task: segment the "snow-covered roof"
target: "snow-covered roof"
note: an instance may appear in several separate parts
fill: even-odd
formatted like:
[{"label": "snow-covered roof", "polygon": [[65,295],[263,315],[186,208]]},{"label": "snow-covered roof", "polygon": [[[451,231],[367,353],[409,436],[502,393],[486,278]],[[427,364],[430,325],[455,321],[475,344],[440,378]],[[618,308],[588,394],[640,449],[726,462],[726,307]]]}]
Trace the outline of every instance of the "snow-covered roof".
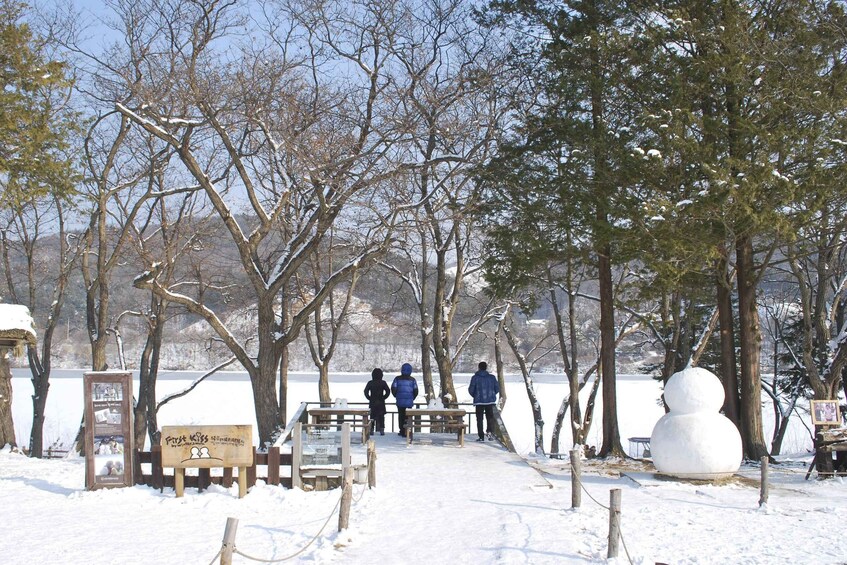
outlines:
[{"label": "snow-covered roof", "polygon": [[36,332],[33,320],[27,307],[23,305],[11,304],[0,304],[0,342],[8,341],[26,342],[32,345],[36,345]]}]

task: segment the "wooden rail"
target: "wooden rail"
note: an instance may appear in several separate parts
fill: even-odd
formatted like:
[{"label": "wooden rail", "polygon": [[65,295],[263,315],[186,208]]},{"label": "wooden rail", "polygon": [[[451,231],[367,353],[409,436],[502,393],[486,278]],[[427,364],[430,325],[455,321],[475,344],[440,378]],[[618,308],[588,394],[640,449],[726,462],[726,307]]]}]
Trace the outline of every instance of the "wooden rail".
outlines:
[{"label": "wooden rail", "polygon": [[[248,488],[254,486],[259,479],[264,480],[267,484],[278,485],[291,488],[292,484],[290,471],[292,459],[291,454],[281,453],[279,447],[272,447],[265,453],[254,450],[254,461],[252,466],[246,468]],[[161,462],[161,447],[155,445],[151,451],[139,451],[135,453],[136,476],[135,484],[143,484],[161,490],[166,487],[175,489],[175,482],[174,475],[165,475]],[[184,487],[197,488],[201,491],[213,484],[221,485],[229,489],[234,483],[233,468],[223,468],[223,474],[212,476],[211,469],[200,468],[197,475],[186,475]],[[149,474],[143,474],[141,464],[149,464],[151,468]],[[264,466],[266,470],[263,476],[258,474],[258,468]],[[282,473],[283,467],[288,467],[289,472],[287,477]]]}]

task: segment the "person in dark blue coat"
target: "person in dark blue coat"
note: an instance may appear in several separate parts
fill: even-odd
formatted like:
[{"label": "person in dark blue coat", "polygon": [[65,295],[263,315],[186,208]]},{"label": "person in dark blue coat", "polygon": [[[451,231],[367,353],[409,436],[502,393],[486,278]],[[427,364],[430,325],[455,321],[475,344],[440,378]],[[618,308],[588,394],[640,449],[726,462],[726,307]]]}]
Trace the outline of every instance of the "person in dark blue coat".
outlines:
[{"label": "person in dark blue coat", "polygon": [[485,415],[487,427],[486,431],[489,440],[493,440],[492,431],[494,427],[494,405],[496,404],[497,396],[500,392],[498,379],[487,371],[487,363],[481,361],[478,366],[478,371],[472,376],[468,390],[473,399],[473,404],[475,405],[478,436],[478,442],[484,441],[485,436],[483,432],[483,414]]},{"label": "person in dark blue coat", "polygon": [[405,427],[406,419],[406,409],[413,406],[414,400],[418,394],[418,388],[417,381],[411,376],[412,370],[412,366],[408,363],[404,363],[401,368],[401,375],[394,378],[391,387],[391,391],[395,398],[398,411],[399,423],[399,435],[405,437],[406,433]]},{"label": "person in dark blue coat", "polygon": [[385,400],[390,396],[390,392],[388,384],[383,379],[383,371],[379,368],[375,368],[372,372],[372,380],[368,382],[364,390],[364,395],[369,402],[370,416],[373,423],[371,427],[371,433],[375,430],[384,435],[384,426],[386,410]]}]

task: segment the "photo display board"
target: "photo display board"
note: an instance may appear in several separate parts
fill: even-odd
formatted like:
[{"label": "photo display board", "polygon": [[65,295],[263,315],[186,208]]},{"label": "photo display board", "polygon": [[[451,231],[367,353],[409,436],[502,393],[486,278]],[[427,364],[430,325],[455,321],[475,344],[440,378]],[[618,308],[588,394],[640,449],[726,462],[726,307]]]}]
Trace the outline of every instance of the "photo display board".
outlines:
[{"label": "photo display board", "polygon": [[133,486],[133,476],[132,375],[128,372],[89,372],[84,374],[86,481],[86,488],[90,490],[101,488]]}]

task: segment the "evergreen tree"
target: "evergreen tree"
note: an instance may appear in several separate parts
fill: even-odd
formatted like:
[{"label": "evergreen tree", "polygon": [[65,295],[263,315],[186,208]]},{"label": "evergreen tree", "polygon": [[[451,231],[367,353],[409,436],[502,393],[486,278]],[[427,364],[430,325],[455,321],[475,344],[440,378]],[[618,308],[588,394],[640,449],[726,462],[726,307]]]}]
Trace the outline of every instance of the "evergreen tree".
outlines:
[{"label": "evergreen tree", "polygon": [[10,0],[0,0],[0,97],[0,202],[13,206],[26,198],[31,198],[47,192],[66,193],[72,188],[71,164],[65,154],[66,141],[71,131],[74,117],[66,105],[70,83],[64,76],[64,63],[49,60],[44,42],[33,34],[28,25],[21,21],[27,9],[26,5]]}]

